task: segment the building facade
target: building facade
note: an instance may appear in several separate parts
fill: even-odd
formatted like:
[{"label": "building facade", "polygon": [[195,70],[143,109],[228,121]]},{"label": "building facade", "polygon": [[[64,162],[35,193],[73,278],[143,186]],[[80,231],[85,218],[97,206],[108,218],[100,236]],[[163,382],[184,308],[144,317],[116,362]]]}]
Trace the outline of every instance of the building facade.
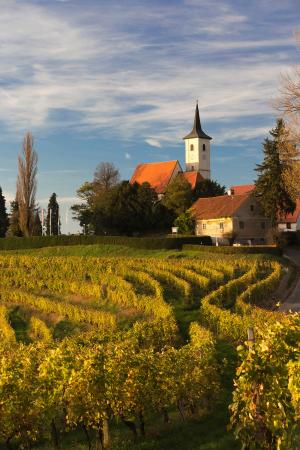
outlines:
[{"label": "building facade", "polygon": [[258,245],[272,242],[270,221],[264,216],[258,203],[254,196],[249,193],[238,195],[226,195],[209,198],[199,198],[192,207],[196,220],[196,234],[200,236],[206,235],[211,237],[214,242],[224,245],[235,242],[243,244]]}]

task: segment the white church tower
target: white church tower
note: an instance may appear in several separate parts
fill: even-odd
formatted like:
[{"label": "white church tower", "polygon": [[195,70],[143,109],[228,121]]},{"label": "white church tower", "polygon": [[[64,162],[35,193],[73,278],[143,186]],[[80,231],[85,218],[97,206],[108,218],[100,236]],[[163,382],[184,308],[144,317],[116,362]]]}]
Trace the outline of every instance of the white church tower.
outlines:
[{"label": "white church tower", "polygon": [[185,154],[186,170],[187,172],[194,171],[198,172],[206,179],[210,179],[211,175],[210,168],[210,141],[212,138],[204,133],[201,127],[198,105],[197,101],[195,113],[194,124],[192,131],[188,135],[183,138],[185,141]]}]

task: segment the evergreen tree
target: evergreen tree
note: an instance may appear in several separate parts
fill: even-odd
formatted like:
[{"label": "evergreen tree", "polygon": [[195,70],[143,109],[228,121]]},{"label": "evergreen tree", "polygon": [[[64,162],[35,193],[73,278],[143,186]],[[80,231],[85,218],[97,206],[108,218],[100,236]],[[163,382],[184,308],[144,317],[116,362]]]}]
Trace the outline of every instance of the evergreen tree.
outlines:
[{"label": "evergreen tree", "polygon": [[226,191],[226,190],[225,186],[221,186],[217,181],[206,179],[201,181],[201,182],[197,184],[193,192],[193,201],[195,201],[199,198],[212,197],[218,196],[225,195]]},{"label": "evergreen tree", "polygon": [[59,210],[59,206],[57,202],[57,198],[55,193],[53,193],[49,199],[47,216],[46,221],[47,236],[48,235],[59,235],[60,233],[60,229]]},{"label": "evergreen tree", "polygon": [[39,211],[38,207],[35,211],[34,215],[34,219],[32,235],[35,236],[41,236],[42,234],[42,224],[40,218]]},{"label": "evergreen tree", "polygon": [[19,206],[17,200],[11,202],[11,209],[9,219],[9,226],[7,232],[7,236],[11,237],[15,236],[19,237],[23,236],[23,234],[20,227],[19,220]]},{"label": "evergreen tree", "polygon": [[271,138],[266,138],[263,144],[264,159],[262,164],[257,165],[256,170],[258,173],[258,178],[255,183],[255,194],[261,206],[264,213],[270,220],[275,229],[279,215],[284,216],[294,211],[295,207],[295,203],[291,197],[286,182],[286,170],[289,165],[293,163],[290,158],[287,158],[286,152],[283,151],[286,144],[286,131],[283,119],[278,119],[275,128],[270,131]]},{"label": "evergreen tree", "polygon": [[2,192],[2,188],[0,186],[0,237],[5,237],[9,224],[8,215],[6,209],[6,202]]}]

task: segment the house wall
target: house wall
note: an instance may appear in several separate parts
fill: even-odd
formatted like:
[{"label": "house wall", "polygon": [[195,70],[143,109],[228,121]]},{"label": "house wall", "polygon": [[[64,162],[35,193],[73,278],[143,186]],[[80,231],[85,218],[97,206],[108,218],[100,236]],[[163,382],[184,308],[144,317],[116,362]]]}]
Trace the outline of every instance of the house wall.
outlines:
[{"label": "house wall", "polygon": [[233,227],[233,223],[232,218],[217,218],[219,219],[202,220],[198,220],[196,226],[196,234],[200,236],[211,236],[212,238],[225,239],[232,236]]},{"label": "house wall", "polygon": [[[286,231],[295,231],[300,228],[297,228],[297,224],[298,223],[290,223],[290,228],[288,228],[288,224],[286,223],[279,223],[278,226],[278,230],[281,231],[285,232]],[[299,226],[300,226],[300,222],[298,225]]]}]

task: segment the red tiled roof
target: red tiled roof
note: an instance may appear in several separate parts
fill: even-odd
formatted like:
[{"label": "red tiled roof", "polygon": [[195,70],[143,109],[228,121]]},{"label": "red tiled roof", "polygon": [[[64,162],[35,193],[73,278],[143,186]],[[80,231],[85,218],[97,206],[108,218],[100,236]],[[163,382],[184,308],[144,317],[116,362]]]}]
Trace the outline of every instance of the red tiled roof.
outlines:
[{"label": "red tiled roof", "polygon": [[203,176],[198,172],[196,171],[192,171],[188,172],[183,172],[182,174],[185,179],[189,182],[193,190],[196,186],[199,182],[204,180]]},{"label": "red tiled roof", "polygon": [[208,219],[228,217],[232,217],[235,213],[238,208],[249,198],[249,194],[243,194],[241,195],[226,195],[214,197],[204,198],[199,198],[192,206],[193,211],[194,209],[195,214],[198,219]]},{"label": "red tiled roof", "polygon": [[248,193],[254,190],[255,186],[254,184],[249,184],[251,185],[241,185],[231,186],[230,189],[231,190],[233,195],[241,195],[247,193]]},{"label": "red tiled roof", "polygon": [[147,181],[154,190],[159,194],[164,193],[168,185],[173,174],[177,164],[179,164],[177,160],[172,161],[149,163],[139,164],[136,168],[134,173],[130,181],[131,185],[135,182],[141,184]]},{"label": "red tiled roof", "polygon": [[296,223],[300,214],[300,200],[299,198],[296,202],[296,206],[295,210],[293,214],[288,214],[285,218],[284,216],[279,218],[278,222],[281,223]]}]

